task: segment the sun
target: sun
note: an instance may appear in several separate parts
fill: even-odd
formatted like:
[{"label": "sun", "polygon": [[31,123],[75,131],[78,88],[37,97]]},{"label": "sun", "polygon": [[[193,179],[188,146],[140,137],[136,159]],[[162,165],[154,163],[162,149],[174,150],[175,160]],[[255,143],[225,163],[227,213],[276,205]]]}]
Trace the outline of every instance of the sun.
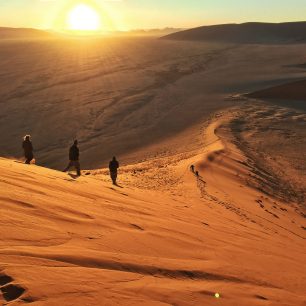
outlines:
[{"label": "sun", "polygon": [[101,29],[101,22],[99,13],[93,8],[92,7],[85,4],[80,4],[76,6],[68,13],[67,20],[67,22],[69,30],[84,31],[97,31]]}]

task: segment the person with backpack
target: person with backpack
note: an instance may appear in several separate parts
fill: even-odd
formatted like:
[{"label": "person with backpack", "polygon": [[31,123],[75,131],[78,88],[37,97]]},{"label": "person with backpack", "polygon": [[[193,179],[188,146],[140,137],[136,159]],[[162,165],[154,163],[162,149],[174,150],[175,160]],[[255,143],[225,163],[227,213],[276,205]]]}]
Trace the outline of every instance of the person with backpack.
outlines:
[{"label": "person with backpack", "polygon": [[22,145],[22,147],[24,151],[24,156],[26,160],[25,163],[29,165],[34,158],[33,150],[33,146],[31,141],[31,137],[30,135],[26,135],[24,138]]},{"label": "person with backpack", "polygon": [[65,172],[69,171],[70,168],[73,167],[76,169],[77,175],[77,176],[81,176],[80,164],[79,159],[79,153],[78,142],[79,141],[75,140],[73,145],[70,147],[69,152],[69,163],[63,172]]},{"label": "person with backpack", "polygon": [[110,161],[109,166],[110,176],[112,180],[113,184],[113,185],[117,185],[117,181],[116,183],[118,173],[119,163],[116,159],[116,157],[113,157],[112,161]]}]

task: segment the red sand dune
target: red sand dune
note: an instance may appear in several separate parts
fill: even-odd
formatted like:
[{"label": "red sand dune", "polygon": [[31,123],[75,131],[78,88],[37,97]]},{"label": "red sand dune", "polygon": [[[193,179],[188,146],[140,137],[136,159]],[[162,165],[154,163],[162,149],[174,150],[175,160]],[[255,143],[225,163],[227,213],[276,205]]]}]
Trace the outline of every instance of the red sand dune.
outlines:
[{"label": "red sand dune", "polygon": [[[101,174],[83,176],[77,180],[61,172],[35,166],[27,166],[12,160],[0,159],[0,208],[1,216],[0,225],[1,235],[0,258],[0,301],[14,305],[32,304],[37,305],[253,305],[305,305],[305,234],[301,226],[304,221],[295,203],[287,203],[264,194],[254,187],[248,179],[254,170],[245,156],[231,141],[231,134],[226,125],[233,115],[224,114],[205,128],[205,143],[201,150],[122,168],[120,176],[121,187],[112,187]],[[149,172],[154,178],[146,188],[137,187],[137,178],[130,169],[146,169],[139,177],[144,183]],[[198,179],[188,169],[194,163],[200,174]],[[221,297],[217,299],[214,293],[219,293]]]}]

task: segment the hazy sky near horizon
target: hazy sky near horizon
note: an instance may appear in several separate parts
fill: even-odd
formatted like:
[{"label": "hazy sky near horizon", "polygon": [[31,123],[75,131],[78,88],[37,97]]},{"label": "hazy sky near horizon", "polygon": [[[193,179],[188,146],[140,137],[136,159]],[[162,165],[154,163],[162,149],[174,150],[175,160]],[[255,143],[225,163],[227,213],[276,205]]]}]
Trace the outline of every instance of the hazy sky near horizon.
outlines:
[{"label": "hazy sky near horizon", "polygon": [[214,24],[253,21],[275,22],[290,21],[300,21],[305,20],[306,4],[306,0],[229,0],[65,0],[0,0],[0,26],[17,27],[29,27],[49,29],[60,29],[65,27],[65,20],[68,13],[75,5],[84,3],[92,6],[100,13],[105,29],[112,30],[124,30],[146,28],[179,27],[183,28]]}]

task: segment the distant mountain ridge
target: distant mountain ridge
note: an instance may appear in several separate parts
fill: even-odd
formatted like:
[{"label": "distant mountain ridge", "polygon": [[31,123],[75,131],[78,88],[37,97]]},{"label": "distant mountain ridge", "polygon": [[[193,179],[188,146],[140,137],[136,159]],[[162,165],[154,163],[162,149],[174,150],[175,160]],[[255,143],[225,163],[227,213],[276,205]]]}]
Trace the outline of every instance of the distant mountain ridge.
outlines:
[{"label": "distant mountain ridge", "polygon": [[131,30],[127,32],[128,34],[137,35],[158,36],[159,35],[167,35],[179,32],[185,30],[181,28],[174,28],[166,27],[168,28],[144,29],[137,29]]},{"label": "distant mountain ridge", "polygon": [[4,39],[29,38],[36,38],[49,37],[53,35],[49,32],[42,30],[35,29],[29,28],[16,28],[4,27],[0,27],[0,39]]},{"label": "distant mountain ridge", "polygon": [[163,39],[195,41],[208,41],[215,42],[238,43],[250,44],[255,43],[265,43],[269,44],[278,43],[306,43],[306,22],[269,23],[249,22],[250,23],[236,24],[227,24],[208,26],[204,26],[174,33],[163,37]]},{"label": "distant mountain ridge", "polygon": [[[54,31],[42,30],[31,28],[18,28],[4,27],[0,27],[0,39],[11,39],[34,38],[46,38],[58,35],[66,35],[64,36],[74,35],[71,37],[75,37],[75,33],[72,31],[60,32],[62,31]],[[120,31],[102,32],[92,33],[91,37],[92,36],[97,36],[95,37],[108,35],[119,36],[159,36],[159,37],[171,34],[183,30],[178,28],[164,28],[160,29],[156,29],[139,29],[127,31]]]}]

